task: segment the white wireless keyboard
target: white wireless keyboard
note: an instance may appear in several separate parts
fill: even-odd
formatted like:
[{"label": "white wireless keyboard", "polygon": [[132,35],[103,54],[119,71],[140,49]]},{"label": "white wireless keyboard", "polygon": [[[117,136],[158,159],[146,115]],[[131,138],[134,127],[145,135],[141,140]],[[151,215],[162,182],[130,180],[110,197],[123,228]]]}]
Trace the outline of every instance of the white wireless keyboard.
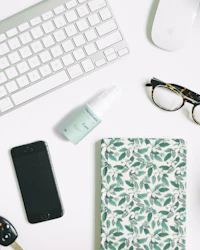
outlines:
[{"label": "white wireless keyboard", "polygon": [[[128,47],[108,5],[105,0],[74,0],[64,1],[59,0],[47,5],[48,0],[20,14],[19,18],[8,20],[1,23],[0,32],[0,116],[9,112],[48,92],[52,91],[64,84],[69,83],[99,68],[108,64],[129,53]],[[60,5],[57,7],[53,6],[55,3]],[[15,21],[15,26],[11,23]],[[55,8],[49,9],[49,6]],[[10,29],[5,30],[5,27]]]}]

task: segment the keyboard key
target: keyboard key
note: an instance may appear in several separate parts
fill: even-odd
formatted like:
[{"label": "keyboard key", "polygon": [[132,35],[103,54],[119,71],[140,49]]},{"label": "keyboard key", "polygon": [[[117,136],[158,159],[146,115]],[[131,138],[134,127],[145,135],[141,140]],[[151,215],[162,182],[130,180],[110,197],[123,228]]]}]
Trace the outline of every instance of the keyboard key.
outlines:
[{"label": "keyboard key", "polygon": [[37,56],[33,56],[35,57],[30,58],[28,61],[29,64],[32,69],[37,67],[40,66],[41,63],[40,62]]},{"label": "keyboard key", "polygon": [[109,35],[106,35],[108,36],[102,38],[97,41],[96,42],[97,46],[99,49],[100,50],[104,49],[112,45],[121,41],[122,41],[122,37],[119,31],[117,31]]},{"label": "keyboard key", "polygon": [[86,42],[84,36],[81,34],[73,38],[74,41],[77,47],[84,45]]},{"label": "keyboard key", "polygon": [[9,40],[8,43],[12,51],[13,50],[14,50],[20,47],[21,46],[18,38],[16,37],[14,38]]},{"label": "keyboard key", "polygon": [[107,8],[104,9],[99,12],[99,13],[103,21],[107,20],[112,17],[112,15],[109,9]]},{"label": "keyboard key", "polygon": [[30,83],[27,77],[26,76],[22,76],[18,78],[17,81],[18,84],[21,88],[26,86],[30,84]]},{"label": "keyboard key", "polygon": [[95,40],[97,37],[97,35],[95,31],[93,30],[95,29],[91,29],[91,30],[85,32],[85,35],[87,39],[89,42]]},{"label": "keyboard key", "polygon": [[89,22],[91,26],[94,26],[100,23],[100,19],[97,13],[94,14],[88,17]]},{"label": "keyboard key", "polygon": [[32,55],[32,53],[29,47],[27,46],[25,47],[24,47],[21,49],[19,51],[23,59],[24,57],[24,59]]},{"label": "keyboard key", "polygon": [[22,32],[28,30],[30,27],[29,23],[27,22],[25,23],[24,23],[18,26],[19,31]]},{"label": "keyboard key", "polygon": [[16,67],[11,67],[9,68],[5,71],[8,78],[8,79],[12,79],[18,76],[18,74],[15,68]]},{"label": "keyboard key", "polygon": [[91,71],[95,69],[94,65],[91,59],[90,58],[85,60],[81,63],[86,73]]},{"label": "keyboard key", "polygon": [[78,1],[80,4],[86,2],[88,0],[78,0]]},{"label": "keyboard key", "polygon": [[8,57],[11,63],[14,64],[22,60],[21,59],[21,58],[18,52],[16,52],[18,51],[14,52],[8,55]]},{"label": "keyboard key", "polygon": [[1,45],[0,43],[0,56],[2,56],[10,52],[10,51],[6,43],[2,43]]},{"label": "keyboard key", "polygon": [[37,70],[35,70],[33,71],[29,73],[28,72],[28,76],[30,80],[32,83],[39,80],[41,78]]},{"label": "keyboard key", "polygon": [[42,26],[46,34],[50,33],[55,30],[55,28],[52,23],[53,22],[49,21],[45,23],[42,25]]},{"label": "keyboard key", "polygon": [[74,50],[73,54],[76,60],[78,61],[84,59],[86,57],[84,51],[81,49],[79,49],[75,51]]},{"label": "keyboard key", "polygon": [[86,6],[87,5],[83,5],[79,7],[78,6],[77,11],[80,17],[83,17],[88,15],[89,14],[89,10],[88,9]]},{"label": "keyboard key", "polygon": [[58,31],[53,34],[56,41],[56,42],[60,42],[66,39],[66,36],[63,30],[60,30]]},{"label": "keyboard key", "polygon": [[69,78],[64,70],[60,72],[51,76],[50,79],[45,79],[17,93],[12,95],[12,98],[16,106],[23,103],[46,92],[59,86],[69,81]]},{"label": "keyboard key", "polygon": [[62,13],[65,12],[66,9],[65,8],[63,5],[62,5],[58,6],[58,7],[54,9],[54,13],[57,15]]},{"label": "keyboard key", "polygon": [[60,16],[56,18],[55,17],[54,22],[57,28],[60,28],[66,25],[66,22],[63,16]]},{"label": "keyboard key", "polygon": [[45,63],[51,60],[52,60],[52,58],[49,52],[47,51],[40,53],[39,56],[42,62]]},{"label": "keyboard key", "polygon": [[76,0],[72,0],[66,3],[67,10],[68,9],[70,9],[75,7],[76,5],[77,7],[77,1]]},{"label": "keyboard key", "polygon": [[23,45],[24,45],[32,41],[32,39],[29,33],[27,32],[24,33],[19,36],[19,37]]},{"label": "keyboard key", "polygon": [[126,48],[119,50],[118,53],[120,57],[125,55],[129,53],[129,52],[128,48]]},{"label": "keyboard key", "polygon": [[66,42],[62,43],[63,48],[66,53],[67,53],[74,49],[74,45],[71,40],[67,40]]},{"label": "keyboard key", "polygon": [[23,63],[19,63],[17,66],[17,68],[21,75],[22,74],[26,72],[29,71],[29,67],[27,63],[25,62],[21,62]]},{"label": "keyboard key", "polygon": [[114,53],[115,53],[115,52],[114,48],[110,48],[104,51],[105,56],[108,56]]},{"label": "keyboard key", "polygon": [[85,47],[86,52],[88,56],[89,56],[96,53],[97,51],[97,50],[96,46],[92,43],[93,44],[90,44],[86,46]]},{"label": "keyboard key", "polygon": [[7,111],[12,108],[14,107],[9,97],[7,97],[1,100],[0,101],[0,111],[3,112]]},{"label": "keyboard key", "polygon": [[35,27],[37,28],[32,29],[31,32],[34,39],[37,39],[43,36],[44,34],[41,28],[39,27]]},{"label": "keyboard key", "polygon": [[48,36],[42,39],[42,41],[45,47],[47,48],[53,46],[55,43],[51,35],[48,35]]},{"label": "keyboard key", "polygon": [[72,79],[74,79],[84,74],[83,73],[83,72],[79,64],[77,64],[67,69],[69,74]]},{"label": "keyboard key", "polygon": [[1,98],[7,95],[7,92],[4,86],[0,86],[0,98]]},{"label": "keyboard key", "polygon": [[68,37],[71,37],[77,34],[78,33],[76,28],[73,24],[68,26],[65,28],[66,34],[67,32]]},{"label": "keyboard key", "polygon": [[10,66],[10,64],[6,57],[2,57],[4,58],[0,58],[0,70],[2,70]]},{"label": "keyboard key", "polygon": [[17,66],[17,68],[21,75],[22,74],[26,72],[29,71],[29,67],[27,63],[25,62],[21,62],[23,63],[19,63]]},{"label": "keyboard key", "polygon": [[37,53],[43,50],[43,47],[40,41],[35,41],[37,42],[33,42],[31,45],[31,47],[34,53]]},{"label": "keyboard key", "polygon": [[78,26],[79,31],[81,31],[81,32],[88,29],[89,27],[88,23],[87,23],[86,19],[83,19],[79,21],[75,24]]},{"label": "keyboard key", "polygon": [[51,61],[52,57],[49,52],[50,51],[45,51],[41,53],[40,52],[39,56],[42,62],[45,63]]},{"label": "keyboard key", "polygon": [[90,1],[88,4],[90,8],[91,11],[93,12],[98,10],[106,6],[106,4],[105,0],[92,0],[94,1]]},{"label": "keyboard key", "polygon": [[110,62],[117,59],[117,55],[118,54],[114,53],[112,54],[108,56],[107,55],[107,60]]},{"label": "keyboard key", "polygon": [[18,34],[18,32],[16,28],[14,28],[6,32],[7,36],[10,38]]},{"label": "keyboard key", "polygon": [[76,21],[78,18],[76,12],[73,10],[70,11],[65,14],[66,18],[69,23]]},{"label": "keyboard key", "polygon": [[2,42],[6,40],[6,38],[5,34],[0,34],[0,42]]},{"label": "keyboard key", "polygon": [[114,30],[117,29],[117,26],[114,20],[111,20],[107,22],[102,24],[97,27],[96,28],[99,35],[100,36],[102,36],[109,33]]},{"label": "keyboard key", "polygon": [[42,15],[43,20],[45,21],[53,17],[53,12],[51,11],[49,11],[45,13]]},{"label": "keyboard key", "polygon": [[51,74],[52,74],[52,70],[50,69],[49,65],[45,65],[39,68],[39,69],[42,76],[45,77]]},{"label": "keyboard key", "polygon": [[96,66],[98,67],[102,66],[106,64],[106,60],[103,58],[95,62]]},{"label": "keyboard key", "polygon": [[5,85],[9,93],[12,93],[16,91],[17,89],[18,91],[18,87],[15,81],[12,81],[10,82]]},{"label": "keyboard key", "polygon": [[42,21],[40,17],[35,17],[37,18],[32,19],[30,22],[32,26],[35,26],[41,23]]},{"label": "keyboard key", "polygon": [[0,72],[0,84],[1,84],[7,81],[7,79],[4,73],[2,72]]},{"label": "keyboard key", "polygon": [[62,49],[61,49],[60,45],[58,45],[54,46],[52,49],[51,47],[51,52],[54,58],[61,56],[63,53]]},{"label": "keyboard key", "polygon": [[75,62],[71,54],[69,54],[67,55],[63,57],[62,56],[62,60],[64,64],[66,67],[74,63]]},{"label": "keyboard key", "polygon": [[52,62],[51,61],[51,66],[53,70],[53,71],[57,71],[63,68],[63,66],[60,60],[58,59],[56,60]]}]

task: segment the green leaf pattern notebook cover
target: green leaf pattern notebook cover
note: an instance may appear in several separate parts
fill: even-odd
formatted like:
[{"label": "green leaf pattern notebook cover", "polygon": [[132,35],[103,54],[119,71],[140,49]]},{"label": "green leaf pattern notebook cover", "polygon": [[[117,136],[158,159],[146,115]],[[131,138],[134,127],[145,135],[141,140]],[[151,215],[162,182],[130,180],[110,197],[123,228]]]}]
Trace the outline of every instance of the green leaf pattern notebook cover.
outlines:
[{"label": "green leaf pattern notebook cover", "polygon": [[179,139],[104,139],[101,144],[102,174],[101,199],[101,250],[168,250],[186,250],[186,245],[185,237],[186,229],[186,146],[184,141]]}]

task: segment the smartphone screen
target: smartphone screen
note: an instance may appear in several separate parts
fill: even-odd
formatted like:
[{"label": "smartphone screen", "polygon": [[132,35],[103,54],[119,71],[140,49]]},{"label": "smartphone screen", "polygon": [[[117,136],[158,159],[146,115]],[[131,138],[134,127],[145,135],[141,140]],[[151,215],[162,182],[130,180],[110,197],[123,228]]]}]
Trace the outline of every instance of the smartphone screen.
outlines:
[{"label": "smartphone screen", "polygon": [[12,149],[11,152],[12,157],[21,192],[24,204],[28,219],[30,223],[35,223],[52,219],[60,217],[63,215],[63,211],[58,191],[56,185],[56,183],[52,169],[51,163],[45,142],[41,141],[17,147]]}]

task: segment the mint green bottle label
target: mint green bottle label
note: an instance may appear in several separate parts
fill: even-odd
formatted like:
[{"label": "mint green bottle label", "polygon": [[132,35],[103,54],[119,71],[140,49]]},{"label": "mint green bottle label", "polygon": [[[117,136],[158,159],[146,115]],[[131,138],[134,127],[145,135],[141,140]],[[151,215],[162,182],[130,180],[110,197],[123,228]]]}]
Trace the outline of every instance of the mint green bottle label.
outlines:
[{"label": "mint green bottle label", "polygon": [[62,126],[61,130],[64,135],[72,142],[75,144],[77,144],[88,134],[99,124],[101,123],[101,121],[94,113],[87,104],[86,104],[79,112]]}]

